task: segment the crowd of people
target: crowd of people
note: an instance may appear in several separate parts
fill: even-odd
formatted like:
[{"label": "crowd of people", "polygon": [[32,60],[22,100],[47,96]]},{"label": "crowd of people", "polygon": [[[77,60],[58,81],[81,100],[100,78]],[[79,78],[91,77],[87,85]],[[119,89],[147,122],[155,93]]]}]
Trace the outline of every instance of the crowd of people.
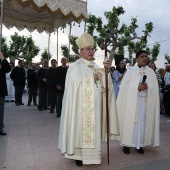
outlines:
[{"label": "crowd of people", "polygon": [[57,66],[57,61],[54,59],[51,60],[51,67],[48,67],[48,61],[44,60],[41,68],[37,69],[35,64],[32,64],[28,69],[24,69],[24,62],[21,60],[18,61],[18,65],[14,67],[14,63],[9,63],[4,57],[2,53],[0,53],[0,74],[1,78],[0,83],[0,135],[6,136],[6,132],[3,131],[4,123],[3,125],[4,115],[4,108],[5,102],[15,102],[16,106],[24,105],[22,99],[25,87],[29,88],[28,89],[28,101],[27,106],[31,106],[32,102],[37,107],[39,111],[48,110],[49,108],[50,113],[54,113],[54,110],[56,110],[56,117],[61,117],[62,100],[64,91],[66,74],[68,69],[67,62],[67,58],[63,57],[61,60],[61,66]]},{"label": "crowd of people", "polygon": [[[51,60],[51,67],[48,67],[48,61],[44,60],[41,68],[37,69],[34,64],[25,72],[23,61],[19,61],[17,67],[10,66],[7,60],[3,56],[0,52],[0,74],[3,78],[3,82],[0,85],[0,135],[6,135],[3,128],[4,105],[5,101],[15,101],[16,106],[24,105],[22,99],[26,78],[28,89],[28,100],[27,107],[33,103],[41,111],[49,109],[50,114],[56,112],[56,116],[61,118],[60,123],[58,147],[61,152],[65,154],[65,158],[75,160],[75,164],[78,166],[101,163],[101,142],[107,140],[108,133],[111,140],[119,140],[123,148],[123,154],[130,154],[130,148],[135,148],[139,154],[144,154],[144,146],[160,146],[160,141],[159,126],[160,114],[170,117],[170,65],[167,65],[165,69],[161,68],[157,69],[155,63],[148,64],[148,59],[147,52],[143,50],[139,50],[136,54],[136,63],[133,67],[126,68],[126,64],[124,60],[118,61],[116,67],[111,67],[108,60],[103,62],[103,69],[96,65],[94,58],[94,38],[89,34],[84,32],[76,41],[80,51],[80,56],[75,56],[75,60],[68,68],[67,63],[67,58],[63,57],[61,60],[61,66],[57,66],[57,61],[54,59]],[[105,77],[108,73],[108,83],[106,86]],[[109,115],[109,122],[105,120],[108,113]],[[14,86],[14,90],[10,90],[12,82]],[[106,106],[105,99],[108,103],[108,110],[106,110]],[[106,123],[109,123],[109,129],[106,130]],[[105,71],[110,69],[110,73]],[[7,93],[7,84],[8,86],[8,96]],[[38,93],[38,103],[37,100],[37,91]],[[109,93],[106,95],[107,89]],[[108,84],[108,89],[106,88]]]}]

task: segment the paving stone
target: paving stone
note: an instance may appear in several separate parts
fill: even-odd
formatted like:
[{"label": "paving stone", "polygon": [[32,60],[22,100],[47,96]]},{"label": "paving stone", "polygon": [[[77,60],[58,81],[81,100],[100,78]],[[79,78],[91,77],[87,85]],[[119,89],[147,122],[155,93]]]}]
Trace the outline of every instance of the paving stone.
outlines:
[{"label": "paving stone", "polygon": [[[64,157],[57,148],[58,142],[58,136],[59,130],[60,118],[57,118],[55,114],[50,114],[48,109],[42,112],[38,111],[36,106],[26,106],[27,102],[27,93],[23,97],[25,105],[21,106],[17,106],[13,103],[6,103],[5,108],[5,129],[8,133],[6,137],[0,136],[0,145],[2,146],[0,149],[0,170],[57,170],[76,170],[81,168],[76,166],[73,160],[65,159]],[[145,147],[145,154],[141,155],[136,152],[135,149],[131,148],[131,153],[128,155],[123,154],[122,149],[118,141],[110,141],[110,163],[108,166],[107,159],[107,147],[106,143],[102,143],[102,165],[96,165],[82,166],[81,169],[84,170],[92,169],[93,170],[129,170],[133,170],[143,168],[142,170],[146,170],[149,165],[151,170],[153,165],[156,170],[157,170],[165,164],[170,167],[170,161],[168,161],[170,158],[170,134],[169,136],[170,125],[166,121],[167,118],[161,115],[160,118],[161,147],[153,147],[149,146]],[[156,164],[155,161],[160,163]]]}]

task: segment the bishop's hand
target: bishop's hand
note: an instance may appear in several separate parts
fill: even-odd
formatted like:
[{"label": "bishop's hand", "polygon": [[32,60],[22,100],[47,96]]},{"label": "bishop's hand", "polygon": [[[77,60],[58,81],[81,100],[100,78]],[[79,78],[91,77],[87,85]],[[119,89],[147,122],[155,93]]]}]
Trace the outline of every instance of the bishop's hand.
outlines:
[{"label": "bishop's hand", "polygon": [[109,72],[110,68],[110,65],[108,57],[105,57],[104,60],[103,64],[105,69],[106,68],[107,68]]},{"label": "bishop's hand", "polygon": [[98,81],[99,79],[99,75],[95,73],[93,74],[94,78],[94,81]]},{"label": "bishop's hand", "polygon": [[147,83],[143,83],[138,85],[138,89],[139,91],[148,89],[148,87]]}]

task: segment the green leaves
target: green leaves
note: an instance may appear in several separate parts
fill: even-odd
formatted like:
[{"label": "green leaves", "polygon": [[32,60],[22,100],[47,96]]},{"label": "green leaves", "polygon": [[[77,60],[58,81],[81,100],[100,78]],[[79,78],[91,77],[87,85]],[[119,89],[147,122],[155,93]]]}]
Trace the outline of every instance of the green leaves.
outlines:
[{"label": "green leaves", "polygon": [[2,47],[2,51],[5,57],[13,58],[17,59],[21,59],[25,60],[27,66],[28,65],[32,62],[32,59],[39,54],[40,49],[39,47],[35,45],[35,43],[32,38],[32,36],[26,37],[28,36],[21,36],[17,33],[15,31],[14,35],[11,35],[11,39],[10,44],[11,45],[7,46],[6,40],[7,39],[3,38]]},{"label": "green leaves", "polygon": [[3,54],[6,59],[7,57],[8,59],[9,55],[8,53],[9,49],[6,42],[6,38],[2,37],[2,48],[1,49]]},{"label": "green leaves", "polygon": [[[156,56],[151,59],[156,60],[159,53],[160,47],[160,45],[156,46],[153,46],[153,49],[150,49],[147,45],[147,41],[148,37],[153,30],[153,23],[151,22],[145,24],[145,29],[138,35],[136,30],[139,27],[137,23],[137,18],[133,17],[131,19],[130,25],[126,25],[125,23],[121,24],[120,23],[120,16],[124,14],[125,12],[122,6],[115,7],[114,5],[111,11],[105,11],[104,14],[107,21],[107,23],[103,25],[102,19],[91,14],[90,13],[87,25],[87,32],[88,32],[95,37],[95,40],[98,46],[103,50],[104,48],[104,42],[107,37],[108,41],[108,47],[110,47],[106,50],[111,53],[110,54],[109,59],[111,63],[113,59],[115,54],[124,54],[125,51],[124,48],[127,48],[129,53],[129,58],[132,59],[132,55],[135,54],[138,50],[143,49],[148,50],[149,55]],[[107,50],[110,49],[112,50]]]},{"label": "green leaves", "polygon": [[69,50],[69,48],[65,45],[61,45],[62,55],[67,58],[68,58]]},{"label": "green leaves", "polygon": [[43,53],[41,55],[41,61],[46,60],[50,60],[52,57],[51,53],[48,53],[47,49],[44,49]]},{"label": "green leaves", "polygon": [[79,54],[79,49],[76,43],[76,39],[79,37],[71,35],[70,38],[70,42],[72,46],[72,50],[75,54]]},{"label": "green leaves", "polygon": [[167,63],[170,64],[170,57],[167,52],[166,54],[165,52],[164,57],[166,61],[167,59]]},{"label": "green leaves", "polygon": [[160,49],[160,44],[155,44],[151,50],[151,55],[150,60],[153,62],[157,60],[157,56],[159,55]]}]

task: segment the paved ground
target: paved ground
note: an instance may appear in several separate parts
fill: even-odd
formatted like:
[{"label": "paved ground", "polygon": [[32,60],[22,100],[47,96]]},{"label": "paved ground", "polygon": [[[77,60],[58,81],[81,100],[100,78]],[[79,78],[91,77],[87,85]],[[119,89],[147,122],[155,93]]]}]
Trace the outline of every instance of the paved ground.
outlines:
[{"label": "paved ground", "polygon": [[57,148],[60,118],[57,118],[55,114],[52,114],[47,111],[39,112],[35,106],[26,106],[27,102],[27,95],[24,95],[24,106],[15,106],[14,103],[6,103],[5,110],[5,130],[8,134],[6,137],[0,136],[0,170],[75,170],[80,169],[85,170],[89,169],[96,170],[161,170],[170,170],[170,124],[166,123],[166,118],[163,116],[160,117],[161,121],[161,146],[156,148],[150,147],[145,147],[145,154],[143,155],[138,154],[133,148],[129,156],[122,153],[122,148],[117,141],[110,141],[110,163],[108,166],[107,161],[106,145],[104,142],[102,145],[102,165],[92,165],[88,166],[78,167],[74,164],[74,161],[66,159],[62,155]]}]

